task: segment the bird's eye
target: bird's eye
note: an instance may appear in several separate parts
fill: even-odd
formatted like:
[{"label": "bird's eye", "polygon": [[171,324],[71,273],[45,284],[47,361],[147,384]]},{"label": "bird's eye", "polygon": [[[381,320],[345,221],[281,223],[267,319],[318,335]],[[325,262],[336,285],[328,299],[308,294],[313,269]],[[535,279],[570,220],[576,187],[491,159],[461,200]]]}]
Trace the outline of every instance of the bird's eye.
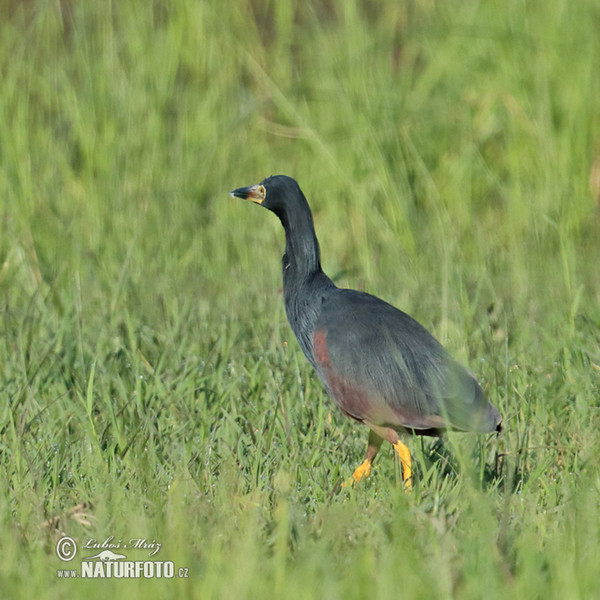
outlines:
[{"label": "bird's eye", "polygon": [[266,190],[264,186],[260,185],[257,190],[259,194],[263,197],[263,200],[266,196]]}]

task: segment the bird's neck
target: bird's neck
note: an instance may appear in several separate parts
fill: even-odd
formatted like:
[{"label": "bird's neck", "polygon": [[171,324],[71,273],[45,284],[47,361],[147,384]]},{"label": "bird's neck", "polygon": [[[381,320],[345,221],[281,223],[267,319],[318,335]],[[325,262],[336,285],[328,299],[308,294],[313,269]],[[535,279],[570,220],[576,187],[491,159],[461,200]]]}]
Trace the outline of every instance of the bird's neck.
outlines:
[{"label": "bird's neck", "polygon": [[319,316],[323,300],[335,287],[334,283],[321,270],[319,245],[316,237],[312,220],[294,220],[295,227],[291,228],[282,218],[286,234],[286,248],[282,262],[284,302],[287,316],[292,329],[298,340],[300,346],[311,364],[315,365],[313,354],[313,340],[312,336]]},{"label": "bird's neck", "polygon": [[285,215],[280,217],[285,230],[286,240],[285,252],[282,265],[283,269],[284,287],[286,282],[291,284],[295,283],[300,284],[304,281],[308,280],[321,271],[319,244],[315,232],[312,217],[288,220]]},{"label": "bird's neck", "polygon": [[288,320],[302,350],[311,364],[315,365],[313,354],[313,335],[324,298],[336,287],[322,271],[320,261],[320,251],[311,214],[307,204],[297,204],[293,213],[274,211],[279,217],[285,230],[286,242],[285,252],[282,262],[284,302]]}]

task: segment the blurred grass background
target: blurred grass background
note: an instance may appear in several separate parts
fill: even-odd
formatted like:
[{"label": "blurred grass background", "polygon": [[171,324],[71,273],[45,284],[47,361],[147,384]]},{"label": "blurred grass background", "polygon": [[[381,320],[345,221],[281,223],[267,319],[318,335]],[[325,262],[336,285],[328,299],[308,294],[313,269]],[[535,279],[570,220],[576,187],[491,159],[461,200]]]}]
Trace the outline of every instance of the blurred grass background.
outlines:
[{"label": "blurred grass background", "polygon": [[[488,1],[208,1],[100,2],[1,0],[0,5],[0,475],[0,585],[4,598],[60,598],[83,593],[90,599],[125,590],[133,598],[355,598],[397,596],[412,598],[591,598],[600,594],[600,435],[600,225],[597,212],[600,189],[600,9],[596,2]],[[370,479],[353,491],[335,491],[364,455],[367,433],[333,408],[293,339],[282,308],[280,269],[284,233],[272,214],[227,196],[228,191],[280,172],[296,177],[312,204],[326,271],[341,285],[373,292],[415,316],[475,371],[506,419],[502,436],[409,441],[417,462],[416,489],[405,495],[391,450],[382,451]],[[56,570],[78,565],[59,561],[53,547],[63,532],[78,540],[141,537],[163,543],[158,559],[189,567],[189,580],[59,581]]]}]

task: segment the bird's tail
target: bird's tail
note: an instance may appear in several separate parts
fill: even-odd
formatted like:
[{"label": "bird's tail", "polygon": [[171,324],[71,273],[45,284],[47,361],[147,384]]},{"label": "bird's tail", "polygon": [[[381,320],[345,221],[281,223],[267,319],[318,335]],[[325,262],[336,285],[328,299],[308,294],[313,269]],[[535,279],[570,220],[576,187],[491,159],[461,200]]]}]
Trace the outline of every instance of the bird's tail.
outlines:
[{"label": "bird's tail", "polygon": [[502,421],[502,417],[500,413],[497,408],[492,405],[493,404],[488,403],[486,410],[486,421],[489,425],[489,429],[486,431],[495,431],[499,433],[502,431],[503,427]]}]

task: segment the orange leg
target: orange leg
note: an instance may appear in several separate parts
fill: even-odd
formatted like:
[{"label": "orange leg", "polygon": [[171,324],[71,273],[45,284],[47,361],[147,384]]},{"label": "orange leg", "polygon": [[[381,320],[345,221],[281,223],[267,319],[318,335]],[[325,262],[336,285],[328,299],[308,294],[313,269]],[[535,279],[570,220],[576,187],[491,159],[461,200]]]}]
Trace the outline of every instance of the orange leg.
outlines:
[{"label": "orange leg", "polygon": [[381,437],[372,430],[370,430],[369,437],[368,446],[365,460],[356,468],[351,478],[342,484],[342,488],[359,482],[364,477],[368,477],[370,474],[372,463],[380,448],[384,438]]},{"label": "orange leg", "polygon": [[390,442],[393,446],[399,457],[402,469],[402,477],[405,489],[408,491],[412,490],[412,461],[409,448],[403,443],[399,439],[397,432],[390,428],[373,425],[371,423],[365,422],[370,428],[369,441],[365,460],[356,468],[351,478],[342,484],[342,488],[357,483],[364,477],[368,477],[370,473],[373,461],[379,450],[384,439]]},{"label": "orange leg", "polygon": [[403,482],[406,490],[412,490],[412,462],[409,448],[399,440],[393,445],[401,461]]},{"label": "orange leg", "polygon": [[345,488],[348,484],[352,485],[359,482],[363,477],[369,477],[371,469],[372,461],[366,458],[355,470],[353,474],[351,479],[341,485]]},{"label": "orange leg", "polygon": [[402,466],[402,477],[405,489],[409,492],[412,488],[412,464],[411,455],[408,447],[400,441],[398,434],[396,431],[388,427],[377,426],[370,423],[366,423],[378,436],[388,441],[392,444],[398,455]]}]

